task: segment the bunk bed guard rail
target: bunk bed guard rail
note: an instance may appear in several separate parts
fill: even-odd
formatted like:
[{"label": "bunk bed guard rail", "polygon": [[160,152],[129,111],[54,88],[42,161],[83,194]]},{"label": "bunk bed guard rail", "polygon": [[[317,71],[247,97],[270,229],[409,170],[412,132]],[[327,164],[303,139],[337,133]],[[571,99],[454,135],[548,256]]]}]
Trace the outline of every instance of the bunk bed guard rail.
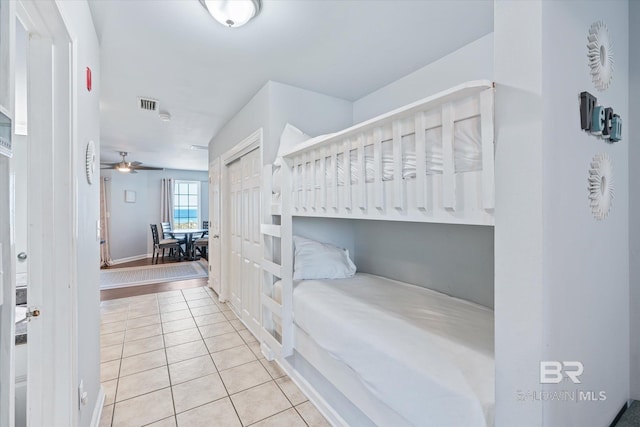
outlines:
[{"label": "bunk bed guard rail", "polygon": [[287,171],[283,170],[283,176],[290,174],[288,186],[282,185],[282,193],[290,192],[291,202],[290,207],[281,202],[284,213],[290,215],[485,225],[493,225],[494,195],[494,84],[490,81],[473,81],[452,88],[323,138],[316,138],[300,144],[284,156]]}]

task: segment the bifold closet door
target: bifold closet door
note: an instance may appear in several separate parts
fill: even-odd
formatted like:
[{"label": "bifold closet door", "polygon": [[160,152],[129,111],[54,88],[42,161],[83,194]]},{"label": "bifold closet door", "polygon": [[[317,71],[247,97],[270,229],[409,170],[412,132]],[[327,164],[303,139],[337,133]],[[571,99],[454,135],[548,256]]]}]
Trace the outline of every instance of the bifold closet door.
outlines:
[{"label": "bifold closet door", "polygon": [[243,320],[249,329],[255,334],[259,334],[260,322],[260,285],[262,278],[261,262],[262,258],[260,226],[261,182],[261,165],[260,150],[256,149],[241,158],[242,175],[242,265],[241,279],[242,287],[242,314]]},{"label": "bifold closet door", "polygon": [[242,169],[241,160],[238,160],[228,166],[229,186],[229,199],[230,206],[228,206],[229,212],[230,246],[228,249],[230,252],[229,263],[230,261],[228,281],[230,301],[237,314],[242,312],[242,296],[241,281],[242,259],[242,245],[243,215],[242,210]]}]

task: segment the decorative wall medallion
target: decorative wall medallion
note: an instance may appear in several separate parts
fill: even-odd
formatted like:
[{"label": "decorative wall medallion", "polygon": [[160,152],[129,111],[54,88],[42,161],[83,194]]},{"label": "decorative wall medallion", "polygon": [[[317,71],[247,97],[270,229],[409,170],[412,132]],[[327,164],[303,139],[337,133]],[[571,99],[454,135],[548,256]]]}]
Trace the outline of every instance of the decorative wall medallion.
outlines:
[{"label": "decorative wall medallion", "polygon": [[606,219],[610,211],[614,195],[613,170],[612,162],[607,154],[603,153],[597,155],[592,159],[589,174],[589,196],[592,213],[597,220],[602,220]]},{"label": "decorative wall medallion", "polygon": [[85,161],[86,178],[88,183],[91,184],[93,183],[93,176],[95,172],[96,158],[95,147],[93,141],[89,141],[87,145],[86,152],[86,163]]},{"label": "decorative wall medallion", "polygon": [[589,30],[588,41],[588,55],[593,83],[598,90],[603,91],[608,88],[612,80],[614,68],[613,65],[613,57],[612,42],[606,25],[601,20],[592,24]]}]

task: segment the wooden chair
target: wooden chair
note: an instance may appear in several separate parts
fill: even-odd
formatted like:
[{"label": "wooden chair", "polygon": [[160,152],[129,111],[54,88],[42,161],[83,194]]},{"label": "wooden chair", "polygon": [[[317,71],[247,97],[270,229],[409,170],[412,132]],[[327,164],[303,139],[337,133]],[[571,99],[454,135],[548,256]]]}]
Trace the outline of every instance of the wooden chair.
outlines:
[{"label": "wooden chair", "polygon": [[194,251],[196,251],[200,252],[201,256],[208,260],[208,256],[207,252],[208,248],[208,237],[201,237],[199,238],[194,240],[192,246],[193,244]]},{"label": "wooden chair", "polygon": [[160,239],[159,236],[158,229],[156,224],[150,224],[154,246],[154,249],[152,257],[152,263],[157,264],[161,250],[162,252],[163,260],[165,256],[165,250],[169,249],[171,254],[175,250],[179,257],[184,253],[179,240],[175,239]]},{"label": "wooden chair", "polygon": [[[163,239],[174,239],[179,241],[180,245],[184,245],[183,251],[186,250],[186,236],[182,235],[184,236],[181,238],[176,237],[174,233],[171,232],[172,228],[170,223],[168,222],[161,222],[161,224],[163,235]],[[170,255],[174,255],[173,253],[173,249],[170,250]]]}]

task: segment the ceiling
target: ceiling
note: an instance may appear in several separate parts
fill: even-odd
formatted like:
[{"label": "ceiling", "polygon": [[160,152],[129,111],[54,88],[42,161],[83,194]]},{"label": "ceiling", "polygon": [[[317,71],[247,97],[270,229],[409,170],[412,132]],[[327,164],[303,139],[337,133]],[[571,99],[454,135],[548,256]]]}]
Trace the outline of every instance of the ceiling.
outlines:
[{"label": "ceiling", "polygon": [[[208,14],[197,0],[135,0],[121,1],[89,0],[101,47],[101,158],[108,162],[119,160],[118,151],[130,151],[129,160],[141,161],[146,165],[178,169],[207,170],[207,151],[189,150],[190,145],[206,145],[223,126],[269,79],[353,101],[493,31],[493,0],[373,0],[264,0],[261,14],[244,27],[232,29],[221,26]],[[173,119],[169,122],[160,121],[157,114],[139,111],[137,101],[138,96],[158,99],[161,112],[169,112]]]}]

